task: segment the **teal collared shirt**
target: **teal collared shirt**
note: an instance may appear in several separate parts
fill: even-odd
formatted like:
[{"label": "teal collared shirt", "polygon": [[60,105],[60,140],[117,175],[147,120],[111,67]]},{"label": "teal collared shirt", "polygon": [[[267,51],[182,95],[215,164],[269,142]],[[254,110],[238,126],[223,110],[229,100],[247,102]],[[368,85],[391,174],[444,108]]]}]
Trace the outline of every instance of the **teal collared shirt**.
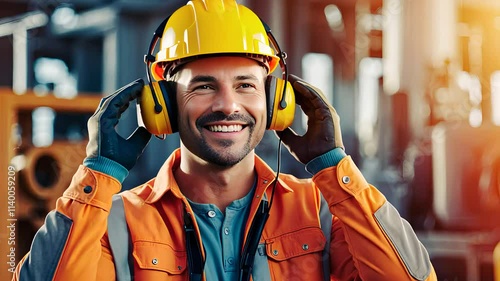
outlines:
[{"label": "teal collared shirt", "polygon": [[238,280],[239,275],[241,252],[244,234],[245,225],[248,217],[250,206],[255,188],[251,188],[253,189],[243,198],[234,201],[225,209],[225,214],[221,212],[217,206],[213,204],[202,204],[189,201],[195,215],[201,234],[206,255],[206,259],[204,268],[206,280]]}]

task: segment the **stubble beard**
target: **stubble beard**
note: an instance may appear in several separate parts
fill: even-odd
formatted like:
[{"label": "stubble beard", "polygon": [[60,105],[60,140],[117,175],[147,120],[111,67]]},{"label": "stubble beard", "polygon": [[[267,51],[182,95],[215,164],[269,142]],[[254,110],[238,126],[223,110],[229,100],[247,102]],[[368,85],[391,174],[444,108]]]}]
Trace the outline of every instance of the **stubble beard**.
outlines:
[{"label": "stubble beard", "polygon": [[201,152],[200,158],[210,163],[223,167],[230,167],[235,165],[242,161],[250,152],[254,148],[252,148],[250,143],[253,132],[251,130],[249,137],[247,141],[241,150],[237,151],[231,146],[234,146],[235,142],[231,140],[219,140],[217,143],[219,149],[215,149],[214,146],[208,144],[204,138],[201,141],[199,148],[200,154]]},{"label": "stubble beard", "polygon": [[199,144],[197,146],[200,158],[210,163],[223,167],[230,167],[235,165],[242,161],[255,147],[259,143],[263,136],[253,142],[252,141],[255,131],[255,121],[251,116],[239,114],[234,114],[227,116],[219,112],[214,113],[206,116],[204,116],[197,120],[196,125],[199,132],[203,132],[204,125],[210,122],[226,120],[232,121],[239,120],[248,125],[245,127],[249,132],[246,142],[241,149],[233,148],[237,143],[232,140],[217,140],[215,145],[209,144],[202,134]]}]

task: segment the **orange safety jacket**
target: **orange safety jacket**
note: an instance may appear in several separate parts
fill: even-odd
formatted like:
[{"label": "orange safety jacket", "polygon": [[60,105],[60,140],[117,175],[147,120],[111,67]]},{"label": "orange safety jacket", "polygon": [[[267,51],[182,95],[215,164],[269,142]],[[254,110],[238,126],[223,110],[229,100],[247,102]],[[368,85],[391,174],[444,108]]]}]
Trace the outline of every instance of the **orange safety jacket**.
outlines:
[{"label": "orange safety jacket", "polygon": [[[349,156],[345,157],[337,166],[324,169],[316,174],[312,179],[298,179],[290,175],[281,174],[279,178],[269,218],[264,228],[255,259],[252,279],[258,280],[437,280],[427,252],[407,222],[401,218],[396,210],[376,188],[368,184]],[[176,150],[167,160],[155,178],[134,189],[122,192],[115,200],[111,213],[122,214],[126,221],[116,222],[119,216],[112,215],[108,225],[113,194],[120,192],[121,184],[114,178],[83,166],[78,169],[69,187],[58,201],[56,209],[48,214],[44,225],[38,232],[33,241],[31,250],[18,264],[12,280],[70,280],[74,281],[109,280],[189,280],[183,217],[186,211],[190,214],[200,243],[201,239],[194,215],[186,199],[180,191],[172,173],[180,164],[180,151]],[[257,156],[255,166],[257,182],[245,231],[247,235],[253,217],[261,200],[270,194],[276,173]],[[123,241],[113,241],[123,246],[110,248],[110,240],[118,240],[112,232],[127,238]],[[123,272],[124,264],[130,261],[132,265],[129,272]]]}]

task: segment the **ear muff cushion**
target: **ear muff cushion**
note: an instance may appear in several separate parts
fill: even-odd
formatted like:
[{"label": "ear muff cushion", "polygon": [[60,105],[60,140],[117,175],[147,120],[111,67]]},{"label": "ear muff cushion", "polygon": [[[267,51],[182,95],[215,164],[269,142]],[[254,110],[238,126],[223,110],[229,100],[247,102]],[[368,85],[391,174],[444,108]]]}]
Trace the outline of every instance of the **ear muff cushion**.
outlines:
[{"label": "ear muff cushion", "polygon": [[267,102],[266,107],[267,105],[267,117],[266,128],[269,129],[271,125],[275,108],[275,103],[277,82],[277,78],[273,76],[268,76],[266,80],[265,87]]},{"label": "ear muff cushion", "polygon": [[177,113],[176,94],[176,86],[175,82],[171,81],[160,80],[158,83],[161,91],[161,98],[163,98],[166,106],[168,116],[170,121],[170,125],[173,133],[178,131]]},{"label": "ear muff cushion", "polygon": [[[295,112],[295,97],[292,86],[288,81],[272,76],[268,76],[265,86],[267,101],[267,118],[266,129],[281,131],[288,127],[293,123]],[[286,94],[285,99],[286,107],[282,108],[280,105],[283,95],[283,90],[286,82]]]},{"label": "ear muff cushion", "polygon": [[[142,120],[147,130],[151,133],[156,135],[169,134],[176,132],[178,130],[177,125],[177,114],[175,98],[175,92],[173,86],[168,82],[163,80],[161,81],[152,83],[144,86],[140,101],[140,108]],[[152,95],[155,94],[162,109],[160,112],[155,112],[155,103]]]}]

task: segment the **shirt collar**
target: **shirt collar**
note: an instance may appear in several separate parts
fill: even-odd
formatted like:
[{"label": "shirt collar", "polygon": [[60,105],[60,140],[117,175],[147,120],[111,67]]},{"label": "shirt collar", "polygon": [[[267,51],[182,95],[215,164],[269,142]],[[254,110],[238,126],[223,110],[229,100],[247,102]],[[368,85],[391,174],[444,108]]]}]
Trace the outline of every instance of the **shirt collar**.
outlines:
[{"label": "shirt collar", "polygon": [[[157,201],[167,193],[165,192],[172,192],[174,196],[175,196],[183,200],[184,196],[180,190],[178,185],[174,178],[173,171],[179,167],[180,163],[180,149],[176,149],[165,162],[160,169],[154,181],[152,190],[145,202],[148,203],[153,203]],[[275,180],[276,174],[261,158],[256,155],[255,158],[255,169],[257,176],[257,187],[256,194],[264,193],[264,192],[273,182]],[[277,188],[283,188],[284,191],[289,192],[294,192],[280,177],[278,180]]]}]

